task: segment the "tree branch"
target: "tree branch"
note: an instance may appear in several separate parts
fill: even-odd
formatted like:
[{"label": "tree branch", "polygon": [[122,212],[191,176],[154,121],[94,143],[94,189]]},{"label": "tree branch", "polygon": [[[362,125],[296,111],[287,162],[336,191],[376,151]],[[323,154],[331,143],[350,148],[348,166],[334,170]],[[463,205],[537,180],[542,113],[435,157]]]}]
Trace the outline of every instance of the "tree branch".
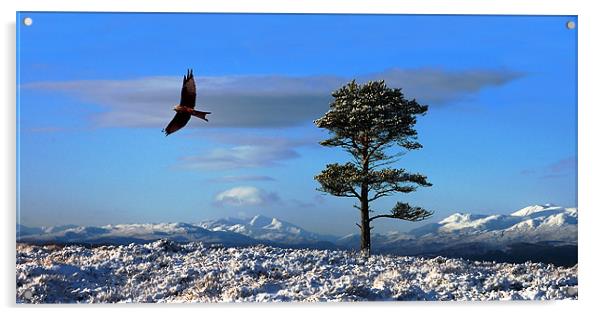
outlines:
[{"label": "tree branch", "polygon": [[392,218],[405,220],[410,221],[420,221],[432,216],[433,212],[424,209],[420,207],[413,207],[406,203],[397,202],[391,211],[391,214],[382,214],[374,216],[369,218],[369,222],[375,219],[380,218]]},{"label": "tree branch", "polygon": [[382,197],[390,195],[389,194],[389,193],[397,191],[394,189],[389,189],[387,190],[381,191],[376,193],[373,197],[369,199],[369,202],[371,202]]},{"label": "tree branch", "polygon": [[397,218],[393,215],[389,214],[380,214],[382,215],[377,215],[369,218],[369,221],[371,221],[378,218]]},{"label": "tree branch", "polygon": [[322,171],[319,175],[315,176],[315,179],[322,185],[318,190],[337,196],[344,197],[355,197],[359,199],[361,198],[359,193],[354,189],[354,185],[359,185],[361,182],[361,172],[351,163],[347,163],[343,165],[337,164],[329,164],[326,169]]}]

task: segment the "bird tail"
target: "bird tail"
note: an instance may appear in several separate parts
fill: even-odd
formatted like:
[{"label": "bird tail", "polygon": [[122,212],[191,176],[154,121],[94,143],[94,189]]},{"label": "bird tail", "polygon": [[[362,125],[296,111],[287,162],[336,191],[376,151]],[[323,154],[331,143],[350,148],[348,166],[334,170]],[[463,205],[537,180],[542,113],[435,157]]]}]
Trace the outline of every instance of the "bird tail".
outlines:
[{"label": "bird tail", "polygon": [[194,110],[192,114],[193,116],[197,117],[206,121],[208,121],[208,119],[206,117],[207,114],[211,114],[211,112],[207,112],[199,111]]}]

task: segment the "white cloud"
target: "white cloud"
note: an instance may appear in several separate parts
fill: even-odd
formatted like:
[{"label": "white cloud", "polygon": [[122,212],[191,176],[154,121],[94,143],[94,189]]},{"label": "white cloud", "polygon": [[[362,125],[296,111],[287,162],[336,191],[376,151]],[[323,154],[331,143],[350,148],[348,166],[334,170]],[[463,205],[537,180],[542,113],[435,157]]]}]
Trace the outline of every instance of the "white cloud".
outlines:
[{"label": "white cloud", "polygon": [[280,199],[276,193],[272,192],[267,192],[261,189],[251,186],[242,186],[238,187],[235,187],[217,194],[214,201],[218,206],[222,205],[237,206],[243,206],[264,205],[279,201]]}]

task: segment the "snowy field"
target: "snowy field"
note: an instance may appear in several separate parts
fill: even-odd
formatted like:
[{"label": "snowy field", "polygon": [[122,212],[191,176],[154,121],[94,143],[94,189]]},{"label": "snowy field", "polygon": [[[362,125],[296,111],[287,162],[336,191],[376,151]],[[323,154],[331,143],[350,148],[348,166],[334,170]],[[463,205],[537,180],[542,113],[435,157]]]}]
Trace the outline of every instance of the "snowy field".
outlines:
[{"label": "snowy field", "polygon": [[525,300],[577,299],[577,267],[565,268],[538,263],[515,264],[482,262],[443,258],[423,259],[415,257],[375,256],[365,259],[353,252],[324,250],[297,250],[258,246],[242,248],[213,248],[200,243],[177,244],[161,240],[152,243],[88,248],[77,246],[36,246],[17,244],[16,286],[18,303],[51,303],[160,302],[319,301],[408,300]]}]

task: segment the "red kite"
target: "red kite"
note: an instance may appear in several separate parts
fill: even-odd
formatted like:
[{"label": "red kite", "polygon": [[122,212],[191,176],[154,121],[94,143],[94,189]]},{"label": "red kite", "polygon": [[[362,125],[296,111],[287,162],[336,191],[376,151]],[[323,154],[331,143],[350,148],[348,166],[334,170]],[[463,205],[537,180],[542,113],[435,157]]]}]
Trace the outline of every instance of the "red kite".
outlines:
[{"label": "red kite", "polygon": [[177,131],[186,125],[192,116],[195,116],[206,121],[206,115],[212,112],[203,112],[194,110],[196,98],[196,88],[192,70],[191,68],[184,77],[182,86],[180,103],[173,108],[176,114],[172,120],[164,130],[166,136]]}]

